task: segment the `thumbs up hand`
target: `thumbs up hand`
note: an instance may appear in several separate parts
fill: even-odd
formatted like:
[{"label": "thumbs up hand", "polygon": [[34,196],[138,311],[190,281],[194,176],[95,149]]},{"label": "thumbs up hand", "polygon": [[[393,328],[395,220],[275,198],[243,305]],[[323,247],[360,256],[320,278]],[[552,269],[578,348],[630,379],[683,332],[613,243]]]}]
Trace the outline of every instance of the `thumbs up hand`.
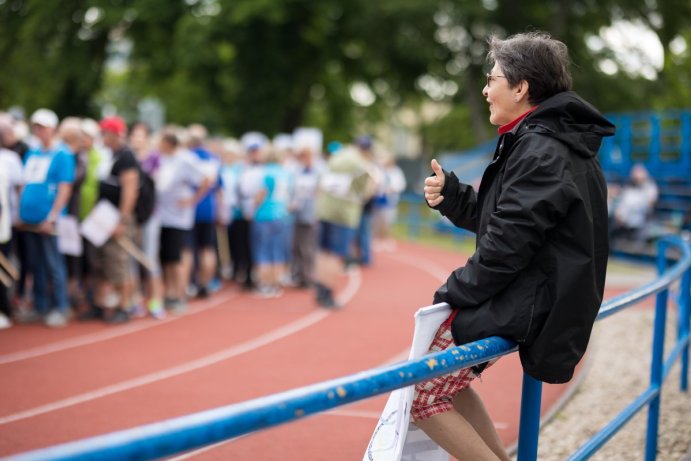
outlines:
[{"label": "thumbs up hand", "polygon": [[444,199],[441,193],[445,183],[445,176],[441,166],[435,158],[431,162],[431,167],[435,175],[425,178],[424,195],[426,200],[431,207],[437,207]]}]

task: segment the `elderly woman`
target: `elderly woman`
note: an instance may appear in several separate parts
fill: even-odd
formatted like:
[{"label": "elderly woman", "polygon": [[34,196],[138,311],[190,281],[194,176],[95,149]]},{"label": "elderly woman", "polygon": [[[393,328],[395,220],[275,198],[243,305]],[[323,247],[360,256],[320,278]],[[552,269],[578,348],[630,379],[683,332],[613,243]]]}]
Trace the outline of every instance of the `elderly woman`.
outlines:
[{"label": "elderly woman", "polygon": [[[432,160],[433,175],[425,180],[425,196],[427,203],[458,226],[477,233],[476,251],[463,267],[456,269],[434,295],[435,303],[446,302],[454,309],[449,319],[440,326],[430,350],[435,351],[494,335],[507,337],[517,341],[524,371],[536,379],[553,384],[570,381],[575,367],[584,353],[603,294],[608,251],[606,186],[597,157],[602,137],[614,135],[614,127],[595,108],[571,91],[567,46],[543,33],[528,33],[502,40],[491,37],[488,58],[493,65],[483,92],[490,108],[490,122],[498,127],[499,139],[492,163],[488,165],[477,192]],[[486,364],[417,385],[411,415],[416,425],[448,452],[460,459],[484,460],[509,459],[479,397],[468,386]]]}]

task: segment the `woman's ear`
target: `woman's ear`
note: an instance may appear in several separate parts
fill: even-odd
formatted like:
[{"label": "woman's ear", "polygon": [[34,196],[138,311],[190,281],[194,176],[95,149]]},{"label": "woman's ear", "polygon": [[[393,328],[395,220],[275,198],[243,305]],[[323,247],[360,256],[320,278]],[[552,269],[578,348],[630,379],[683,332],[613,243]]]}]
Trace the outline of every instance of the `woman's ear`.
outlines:
[{"label": "woman's ear", "polygon": [[520,103],[524,101],[527,101],[528,97],[529,89],[529,84],[526,80],[522,80],[514,89],[514,100],[516,103]]}]

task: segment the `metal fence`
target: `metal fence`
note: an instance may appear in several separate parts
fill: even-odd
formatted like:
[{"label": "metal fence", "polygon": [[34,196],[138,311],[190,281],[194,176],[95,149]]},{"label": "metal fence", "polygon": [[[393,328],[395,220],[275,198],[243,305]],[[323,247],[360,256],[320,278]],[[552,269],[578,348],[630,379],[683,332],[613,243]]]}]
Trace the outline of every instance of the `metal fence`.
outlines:
[{"label": "metal fence", "polygon": [[[498,337],[489,338],[426,356],[421,359],[361,372],[353,375],[244,402],[140,427],[25,453],[12,458],[16,460],[88,460],[154,459],[208,445],[298,419],[339,406],[365,399],[514,352],[518,348],[514,342]],[[681,390],[688,391],[689,327],[690,317],[691,245],[679,237],[667,237],[659,241],[657,264],[659,277],[648,284],[603,303],[598,318],[603,319],[654,295],[656,299],[650,387],[572,456],[569,460],[580,460],[589,458],[639,411],[648,407],[646,461],[654,460],[656,455],[662,384],[676,361],[681,361]],[[536,460],[537,456],[540,417],[541,383],[524,374],[518,452],[518,461]],[[666,316],[672,286],[680,281],[677,300],[678,316],[677,340],[671,352],[665,358],[664,347]],[[682,256],[671,264],[667,254],[671,246]]]}]

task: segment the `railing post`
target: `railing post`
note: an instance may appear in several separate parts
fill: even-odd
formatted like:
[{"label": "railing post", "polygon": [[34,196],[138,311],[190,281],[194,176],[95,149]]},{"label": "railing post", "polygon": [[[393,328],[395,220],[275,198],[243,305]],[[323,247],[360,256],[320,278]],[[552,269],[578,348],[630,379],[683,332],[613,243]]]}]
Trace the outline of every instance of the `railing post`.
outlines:
[{"label": "railing post", "polygon": [[[679,338],[688,337],[690,331],[691,309],[691,269],[688,269],[683,275],[680,287],[680,301],[678,316],[679,314]],[[689,363],[689,349],[691,346],[691,341],[683,350],[681,356],[681,366],[680,389],[683,393],[688,391]]]},{"label": "railing post", "polygon": [[[656,301],[653,340],[650,381],[650,388],[656,392],[656,396],[650,401],[648,412],[648,422],[646,444],[646,452],[645,461],[653,461],[656,459],[660,403],[660,398],[662,383],[664,352],[664,343],[666,320],[666,311],[669,289],[669,287],[664,290],[659,292],[656,296]],[[661,240],[658,244],[657,265],[658,273],[661,274],[665,271],[667,265],[666,252],[668,244]]]},{"label": "railing post", "polygon": [[524,373],[523,378],[520,417],[519,436],[517,456],[518,461],[533,461],[537,460],[539,430],[541,406],[542,382],[535,379]]}]

